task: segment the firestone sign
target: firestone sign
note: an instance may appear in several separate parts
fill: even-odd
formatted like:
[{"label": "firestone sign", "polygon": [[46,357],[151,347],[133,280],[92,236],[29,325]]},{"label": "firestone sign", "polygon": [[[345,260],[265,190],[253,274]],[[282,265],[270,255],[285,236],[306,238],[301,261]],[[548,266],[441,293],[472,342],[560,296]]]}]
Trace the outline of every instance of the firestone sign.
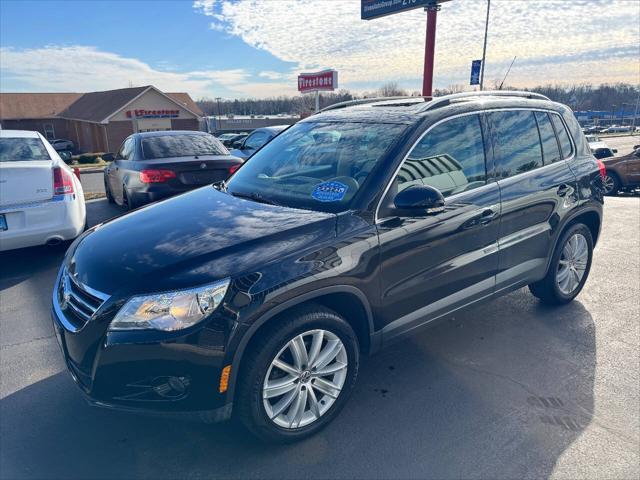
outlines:
[{"label": "firestone sign", "polygon": [[179,117],[179,110],[162,109],[158,110],[152,110],[137,109],[131,110],[125,112],[127,118],[174,118]]},{"label": "firestone sign", "polygon": [[332,91],[336,89],[338,85],[337,71],[333,70],[324,70],[324,71],[312,73],[303,73],[298,76],[298,91],[302,93],[317,91]]}]

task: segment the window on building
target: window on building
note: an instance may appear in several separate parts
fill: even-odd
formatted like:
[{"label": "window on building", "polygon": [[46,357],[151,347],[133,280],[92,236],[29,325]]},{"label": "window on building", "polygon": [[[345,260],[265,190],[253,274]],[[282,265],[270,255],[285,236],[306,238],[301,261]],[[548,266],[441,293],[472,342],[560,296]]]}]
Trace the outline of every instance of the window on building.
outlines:
[{"label": "window on building", "polygon": [[424,136],[411,152],[397,175],[398,191],[413,185],[427,185],[436,188],[445,196],[473,189],[486,184],[487,180],[485,160],[485,155],[480,117],[476,115],[468,115],[446,121],[435,127]]},{"label": "window on building", "polygon": [[52,123],[44,123],[43,126],[44,134],[47,139],[47,140],[51,140],[55,139],[55,133],[54,128]]},{"label": "window on building", "polygon": [[543,165],[542,150],[537,126],[533,111],[519,110],[521,111],[509,111],[493,112],[487,115],[492,125],[492,129],[496,146],[496,172],[498,178],[506,178],[538,168]]}]

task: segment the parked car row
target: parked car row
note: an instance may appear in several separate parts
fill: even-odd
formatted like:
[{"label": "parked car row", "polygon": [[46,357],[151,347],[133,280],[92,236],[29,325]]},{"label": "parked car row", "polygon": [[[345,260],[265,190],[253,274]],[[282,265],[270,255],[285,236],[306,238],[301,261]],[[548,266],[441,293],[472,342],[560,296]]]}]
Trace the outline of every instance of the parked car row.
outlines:
[{"label": "parked car row", "polygon": [[228,148],[233,148],[234,143],[242,141],[245,137],[249,135],[248,133],[245,132],[241,133],[228,133],[222,134],[216,137],[224,146]]},{"label": "parked car row", "polygon": [[585,134],[589,134],[606,133],[604,134],[613,133],[623,133],[640,132],[640,126],[634,128],[633,126],[621,126],[617,125],[605,126],[592,125],[581,128]]}]

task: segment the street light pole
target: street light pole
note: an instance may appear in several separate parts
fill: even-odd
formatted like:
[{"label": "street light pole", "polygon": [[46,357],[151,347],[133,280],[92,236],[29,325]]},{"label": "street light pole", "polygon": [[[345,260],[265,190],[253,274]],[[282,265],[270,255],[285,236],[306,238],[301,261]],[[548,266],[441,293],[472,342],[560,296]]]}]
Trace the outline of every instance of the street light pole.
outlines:
[{"label": "street light pole", "polygon": [[221,97],[216,97],[217,105],[217,114],[218,112],[217,119],[217,131],[220,131],[221,127],[221,114],[220,103]]},{"label": "street light pole", "polygon": [[617,105],[613,104],[612,107],[610,119],[610,123],[609,126],[612,126],[613,124],[615,114],[615,110],[616,106]]},{"label": "street light pole", "polygon": [[482,92],[484,83],[484,72],[485,68],[486,52],[488,32],[489,17],[490,7],[490,0],[487,0],[487,9],[484,38],[483,53],[481,65],[480,79],[480,83],[479,88]]}]

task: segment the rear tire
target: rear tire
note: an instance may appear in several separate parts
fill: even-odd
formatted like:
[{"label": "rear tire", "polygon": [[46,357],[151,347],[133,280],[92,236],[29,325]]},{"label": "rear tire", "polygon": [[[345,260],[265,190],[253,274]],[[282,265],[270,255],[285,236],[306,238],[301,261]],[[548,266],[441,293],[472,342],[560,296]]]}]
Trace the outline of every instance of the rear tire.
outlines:
[{"label": "rear tire", "polygon": [[556,246],[548,271],[544,279],[529,285],[530,292],[545,304],[556,305],[565,304],[573,300],[581,291],[588,277],[591,266],[593,254],[593,241],[591,233],[588,227],[581,223],[576,223],[568,228],[562,235]]},{"label": "rear tire", "polygon": [[617,174],[613,172],[607,172],[602,180],[603,184],[604,194],[611,196],[616,195],[620,191],[621,187],[621,183],[619,178]]},{"label": "rear tire", "polygon": [[238,418],[250,432],[264,441],[282,443],[294,442],[315,434],[333,420],[345,404],[356,380],[359,362],[359,350],[357,338],[351,326],[335,312],[319,305],[314,305],[293,311],[260,333],[259,341],[243,359],[235,405]]},{"label": "rear tire", "polygon": [[123,207],[128,211],[134,210],[136,207],[132,200],[127,192],[126,188],[123,184]]},{"label": "rear tire", "polygon": [[108,203],[112,204],[115,203],[115,200],[110,190],[108,183],[105,178],[104,184],[105,192],[105,193]]}]

